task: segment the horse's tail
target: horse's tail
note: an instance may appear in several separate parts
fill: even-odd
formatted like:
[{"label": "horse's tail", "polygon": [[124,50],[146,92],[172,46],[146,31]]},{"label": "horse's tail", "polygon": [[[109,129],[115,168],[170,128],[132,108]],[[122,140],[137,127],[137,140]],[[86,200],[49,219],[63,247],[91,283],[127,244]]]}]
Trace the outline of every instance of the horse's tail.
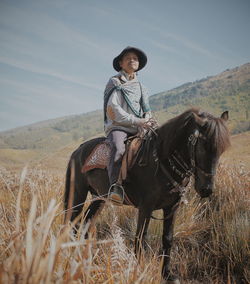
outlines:
[{"label": "horse's tail", "polygon": [[74,194],[74,190],[75,190],[74,186],[75,180],[74,181],[75,172],[74,159],[71,157],[68,163],[67,169],[66,172],[65,189],[64,198],[64,203],[65,217],[65,221],[69,220],[71,218],[73,202]]},{"label": "horse's tail", "polygon": [[70,161],[69,160],[66,172],[65,189],[64,198],[64,206],[65,212],[68,208],[68,204],[70,192],[70,188],[71,172],[71,158]]},{"label": "horse's tail", "polygon": [[82,172],[82,166],[86,160],[89,154],[99,142],[104,140],[104,138],[95,138],[84,143],[77,148],[72,154],[67,167],[66,174],[65,187],[64,200],[65,218],[65,222],[70,220],[74,220],[75,217],[79,215],[81,211],[87,196],[89,190],[89,186],[88,182],[86,178]]}]

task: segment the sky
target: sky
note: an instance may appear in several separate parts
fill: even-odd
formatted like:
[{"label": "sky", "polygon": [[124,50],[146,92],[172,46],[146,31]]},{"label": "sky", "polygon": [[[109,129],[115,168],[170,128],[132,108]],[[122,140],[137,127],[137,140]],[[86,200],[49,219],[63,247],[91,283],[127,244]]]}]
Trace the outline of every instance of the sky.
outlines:
[{"label": "sky", "polygon": [[148,89],[151,95],[171,89],[187,82],[195,81],[250,62],[250,0],[126,0],[4,0],[0,0],[0,131],[58,117],[86,113],[103,107],[103,91],[109,78],[117,73],[112,66],[113,59],[127,46],[134,46],[143,50],[148,55],[148,64],[138,75],[140,80]]}]

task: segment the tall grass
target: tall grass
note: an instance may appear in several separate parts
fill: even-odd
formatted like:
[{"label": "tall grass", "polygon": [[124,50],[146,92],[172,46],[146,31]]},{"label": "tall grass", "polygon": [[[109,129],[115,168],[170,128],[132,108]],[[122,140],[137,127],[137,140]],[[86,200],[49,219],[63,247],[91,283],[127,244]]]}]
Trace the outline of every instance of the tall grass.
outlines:
[{"label": "tall grass", "polygon": [[[63,209],[62,202],[64,187],[64,177],[41,168],[25,169],[19,174],[15,174],[0,168],[0,282],[5,283],[160,283],[161,277],[161,258],[159,253],[161,240],[162,226],[161,221],[151,221],[148,238],[148,250],[138,264],[133,252],[133,243],[136,225],[136,209],[129,207],[120,208],[108,204],[97,219],[96,230],[92,230],[89,240],[83,239],[83,234],[73,235],[70,225],[63,226]],[[177,216],[174,235],[175,239],[172,254],[172,267],[173,273],[177,271],[183,283],[250,283],[249,241],[250,243],[249,208],[250,183],[248,174],[244,169],[225,166],[220,166],[218,170],[214,193],[211,200],[201,201],[190,185],[186,196],[188,204],[180,206]],[[81,231],[86,231],[87,227],[82,224]],[[153,214],[160,217],[161,211]]]}]

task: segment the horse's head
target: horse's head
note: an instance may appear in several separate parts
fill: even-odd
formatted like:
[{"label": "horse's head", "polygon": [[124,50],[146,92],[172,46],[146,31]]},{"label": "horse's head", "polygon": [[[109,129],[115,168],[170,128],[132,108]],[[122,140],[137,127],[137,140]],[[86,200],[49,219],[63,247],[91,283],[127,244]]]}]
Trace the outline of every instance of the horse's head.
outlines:
[{"label": "horse's head", "polygon": [[208,197],[213,191],[214,178],[218,161],[220,156],[226,149],[230,145],[229,134],[226,124],[228,117],[228,113],[227,111],[222,114],[220,118],[217,118],[208,113],[200,111],[196,109],[191,109],[168,121],[157,130],[158,138],[158,153],[161,162],[170,173],[175,181],[180,184],[185,176],[189,176],[193,171],[195,179],[195,190],[199,193],[201,197]]},{"label": "horse's head", "polygon": [[[206,113],[192,112],[193,128],[193,132],[189,139],[189,147],[191,155],[191,163],[194,168],[195,185],[195,189],[199,194],[202,198],[210,196],[213,190],[214,178],[216,171],[217,164],[220,156],[230,144],[229,138],[229,134],[228,130],[226,126],[226,122],[228,119],[228,113],[227,111],[222,114],[220,118],[215,118],[210,114]],[[191,153],[193,148],[193,154]]]}]

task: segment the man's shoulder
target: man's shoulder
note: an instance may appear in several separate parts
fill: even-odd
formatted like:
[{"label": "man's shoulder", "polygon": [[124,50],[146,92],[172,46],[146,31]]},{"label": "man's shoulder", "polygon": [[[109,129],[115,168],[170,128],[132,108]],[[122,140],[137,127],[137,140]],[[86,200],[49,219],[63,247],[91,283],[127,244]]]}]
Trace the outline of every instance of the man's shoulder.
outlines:
[{"label": "man's shoulder", "polygon": [[121,83],[118,76],[116,75],[114,76],[112,76],[107,83],[106,86],[104,93],[109,93],[114,87],[122,85],[121,84]]},{"label": "man's shoulder", "polygon": [[120,79],[120,74],[119,73],[115,75],[110,78],[107,84],[107,85],[116,86],[121,84]]}]

